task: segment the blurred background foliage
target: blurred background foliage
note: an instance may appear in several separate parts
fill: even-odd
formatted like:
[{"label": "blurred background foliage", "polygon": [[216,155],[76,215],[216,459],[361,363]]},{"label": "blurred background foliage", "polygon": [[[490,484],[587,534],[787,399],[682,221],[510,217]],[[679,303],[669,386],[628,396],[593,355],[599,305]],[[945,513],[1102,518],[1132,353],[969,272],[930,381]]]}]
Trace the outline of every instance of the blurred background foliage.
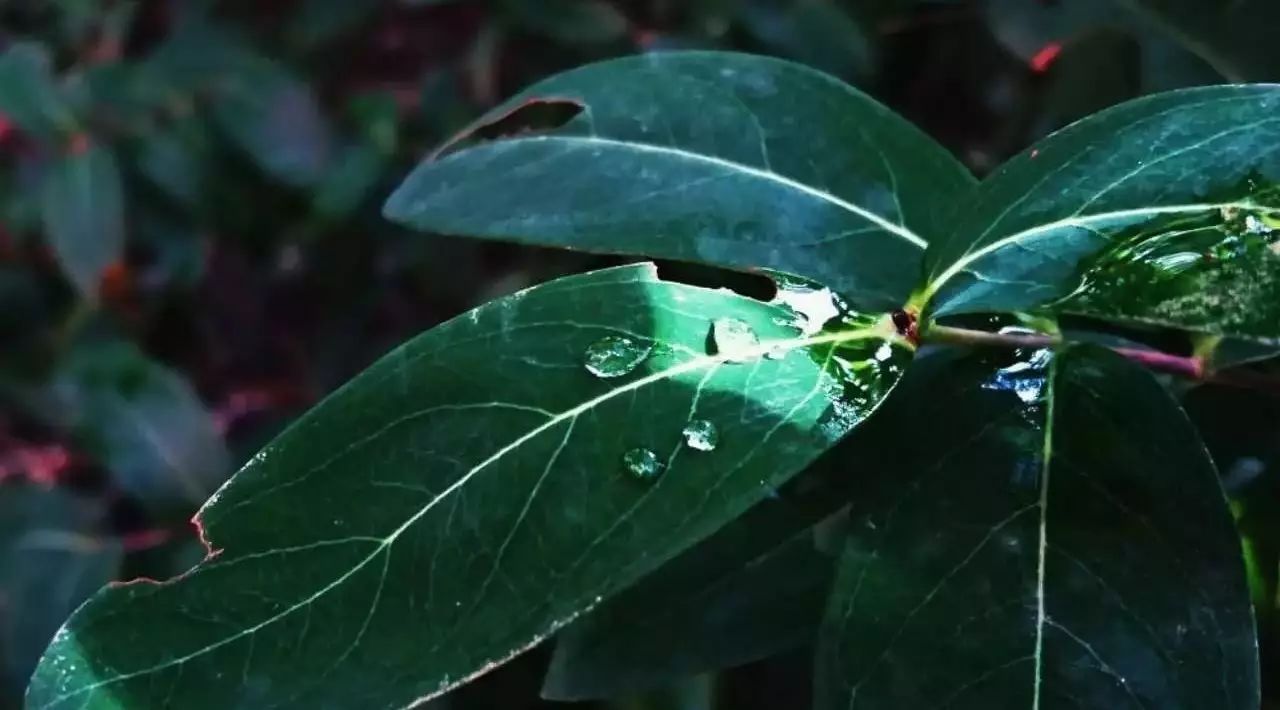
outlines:
[{"label": "blurred background foliage", "polygon": [[[500,98],[549,73],[604,57],[682,48],[723,48],[784,56],[830,72],[870,93],[925,129],[981,176],[1049,131],[1102,108],[1148,92],[1226,81],[1280,80],[1280,3],[1269,0],[489,0],[0,0],[0,707],[18,707],[27,676],[52,632],[89,593],[110,580],[177,575],[204,556],[189,517],[208,494],[281,427],[396,343],[486,300],[562,274],[611,263],[598,257],[403,232],[379,218],[380,201],[416,160]],[[1280,565],[1280,396],[1196,386],[1183,393],[1234,497],[1264,636],[1264,676],[1280,677],[1276,578]],[[808,704],[807,654],[797,653],[699,679],[650,697],[616,700],[610,708],[799,708]],[[536,708],[546,655],[535,652],[441,702],[451,708]],[[707,281],[722,277],[682,266],[682,276]]]}]

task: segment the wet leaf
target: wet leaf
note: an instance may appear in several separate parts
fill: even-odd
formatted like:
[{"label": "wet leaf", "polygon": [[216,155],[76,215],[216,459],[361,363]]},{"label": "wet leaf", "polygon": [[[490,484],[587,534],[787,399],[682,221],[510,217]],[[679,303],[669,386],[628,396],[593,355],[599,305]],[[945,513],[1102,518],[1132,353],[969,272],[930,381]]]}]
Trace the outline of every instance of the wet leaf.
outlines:
[{"label": "wet leaf", "polygon": [[926,257],[927,284],[914,299],[937,315],[984,311],[1046,310],[1144,322],[1268,341],[1280,341],[1280,256],[1276,245],[1280,238],[1280,154],[1273,149],[1280,136],[1280,86],[1259,85],[1214,87],[1166,93],[1129,102],[1070,126],[1010,161],[982,185],[976,204],[961,215],[949,236],[933,243]]},{"label": "wet leaf", "polygon": [[874,100],[832,78],[796,64],[761,57],[713,52],[670,52],[598,63],[547,79],[511,99],[482,119],[471,134],[515,133],[425,161],[389,199],[386,216],[421,230],[613,253],[632,253],[741,268],[770,268],[815,279],[841,292],[863,310],[886,310],[900,305],[917,277],[920,254],[927,239],[941,232],[948,211],[969,195],[973,178],[934,142]]},{"label": "wet leaf", "polygon": [[[819,656],[817,707],[1088,708],[1258,708],[1257,642],[1240,559],[1240,549],[1214,468],[1189,421],[1150,373],[1094,346],[1078,346],[1055,356],[1043,350],[996,364],[973,356],[957,357],[933,380],[932,396],[883,448],[893,453],[892,466],[867,461],[865,487],[854,497],[850,538],[828,608]],[[950,427],[933,428],[922,446],[914,421],[952,421]]]},{"label": "wet leaf", "polygon": [[[272,705],[403,706],[447,691],[521,652],[749,509],[855,426],[884,398],[909,354],[898,346],[881,361],[887,320],[872,317],[836,331],[801,337],[780,308],[732,294],[659,281],[652,265],[633,265],[562,279],[491,303],[411,340],[358,376],[273,441],[210,499],[198,516],[215,555],[179,580],[106,589],[76,614],[51,645],[28,691],[31,708],[81,707],[87,702],[138,707],[177,702],[188,708]],[[624,378],[599,378],[584,367],[586,349],[607,334],[651,340],[653,354]],[[750,323],[761,339],[757,358],[739,363],[706,351],[710,320],[726,313]],[[715,451],[692,451],[683,446],[682,428],[691,417],[715,421],[721,436]],[[624,471],[624,455],[639,447],[659,455],[662,474],[641,481]],[[786,358],[763,357],[778,346],[792,351]]]},{"label": "wet leaf", "polygon": [[667,685],[695,674],[750,662],[813,641],[834,568],[833,560],[816,549],[812,528],[825,508],[798,508],[786,500],[766,500],[698,545],[574,623],[560,635],[542,693],[544,697],[557,700],[580,700],[612,697]]}]

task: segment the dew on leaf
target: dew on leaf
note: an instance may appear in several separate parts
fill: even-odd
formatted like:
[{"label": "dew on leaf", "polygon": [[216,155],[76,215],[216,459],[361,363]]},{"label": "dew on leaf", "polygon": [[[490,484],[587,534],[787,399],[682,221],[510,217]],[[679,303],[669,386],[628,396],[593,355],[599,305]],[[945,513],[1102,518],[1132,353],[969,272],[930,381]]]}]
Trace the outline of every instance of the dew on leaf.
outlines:
[{"label": "dew on leaf", "polygon": [[776,273],[771,276],[777,286],[777,291],[772,303],[786,308],[794,313],[794,318],[784,324],[797,328],[805,335],[810,335],[820,332],[829,321],[840,316],[845,310],[843,302],[833,291],[817,283],[783,274]]},{"label": "dew on leaf", "polygon": [[652,344],[640,342],[630,337],[609,335],[602,338],[593,343],[587,348],[584,359],[584,367],[592,374],[601,378],[614,378],[623,376],[635,370],[649,355],[653,348]]},{"label": "dew on leaf", "polygon": [[759,344],[759,340],[755,332],[749,324],[739,319],[726,317],[717,319],[712,323],[711,332],[711,339],[715,354],[721,355],[730,362],[744,362],[756,356]]},{"label": "dew on leaf", "polygon": [[651,480],[657,477],[662,471],[664,466],[653,451],[643,448],[634,448],[629,450],[624,454],[623,461],[624,469],[631,475],[641,480]]},{"label": "dew on leaf", "polygon": [[711,451],[717,446],[719,437],[718,431],[712,422],[702,419],[690,420],[682,431],[686,444],[689,448],[700,451]]}]

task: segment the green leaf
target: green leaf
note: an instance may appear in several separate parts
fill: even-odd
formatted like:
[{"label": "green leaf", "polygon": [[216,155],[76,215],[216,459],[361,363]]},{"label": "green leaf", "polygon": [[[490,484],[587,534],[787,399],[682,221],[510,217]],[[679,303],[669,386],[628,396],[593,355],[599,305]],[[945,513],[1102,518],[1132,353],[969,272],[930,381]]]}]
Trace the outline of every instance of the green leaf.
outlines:
[{"label": "green leaf", "polygon": [[0,653],[3,657],[6,681],[20,688],[31,675],[43,650],[67,616],[99,587],[113,578],[119,569],[122,553],[119,544],[102,538],[100,528],[105,514],[100,505],[75,498],[64,492],[6,482],[0,489],[0,600]]},{"label": "green leaf", "polygon": [[536,84],[482,118],[466,136],[532,119],[537,109],[581,110],[569,122],[551,129],[516,135],[430,159],[417,168],[387,202],[385,216],[421,230],[613,253],[632,253],[740,268],[769,268],[811,278],[838,290],[864,311],[899,307],[913,284],[926,238],[941,233],[946,211],[969,196],[973,178],[940,147],[879,103],[834,79],[801,66],[774,59],[714,52],[672,52],[620,59],[584,67]]},{"label": "green leaf", "polygon": [[116,484],[154,510],[186,514],[220,485],[230,471],[229,455],[210,415],[190,385],[182,376],[151,360],[131,345],[115,343],[85,347],[75,352],[57,376],[53,389],[72,413],[70,425],[77,441],[106,466]]},{"label": "green leaf", "polygon": [[560,634],[542,692],[544,698],[564,701],[607,698],[671,684],[691,675],[750,662],[809,642],[815,637],[834,567],[832,559],[816,550],[813,527],[821,513],[834,505],[798,508],[788,500],[767,500],[645,579],[595,609]]},{"label": "green leaf", "polygon": [[332,140],[331,129],[310,86],[281,63],[260,54],[234,33],[206,23],[194,23],[179,30],[147,60],[146,69],[158,84],[168,85],[178,97],[200,92],[210,93],[213,119],[220,130],[266,174],[287,185],[305,188],[323,179],[329,163]]},{"label": "green leaf", "polygon": [[123,192],[120,173],[116,160],[110,149],[94,144],[83,150],[73,151],[59,157],[50,164],[44,177],[41,196],[41,211],[46,235],[64,273],[86,301],[95,302],[98,296],[98,288],[104,269],[122,259],[125,245]]},{"label": "green leaf", "polygon": [[[880,403],[908,355],[882,338],[892,328],[884,318],[810,335],[799,335],[788,310],[724,292],[660,281],[652,265],[633,265],[562,279],[488,304],[411,340],[355,378],[266,447],[208,501],[197,517],[215,555],[176,581],[106,589],[78,612],[50,646],[28,692],[29,708],[180,705],[190,709],[267,705],[397,707],[441,694],[521,652],[741,514],[839,439]],[[686,447],[681,431],[692,418],[714,423],[719,443],[709,452]]]},{"label": "green leaf", "polygon": [[1280,58],[1274,48],[1274,32],[1280,25],[1280,6],[1270,0],[1122,0],[1140,14],[1150,18],[1177,40],[1198,54],[1233,82],[1280,80]]},{"label": "green leaf", "polygon": [[746,30],[756,39],[777,53],[838,76],[857,77],[868,75],[874,67],[874,47],[861,24],[833,0],[803,0],[779,3],[775,0],[748,0],[738,4],[737,15]]},{"label": "green leaf", "polygon": [[0,112],[24,130],[47,139],[75,127],[75,122],[54,78],[48,53],[42,45],[31,42],[18,42],[9,46],[0,57]]},{"label": "green leaf", "polygon": [[[911,419],[899,422],[896,439],[885,439],[886,461],[866,461],[864,487],[853,501],[853,532],[842,561],[820,644],[817,707],[1078,708],[1191,708],[1256,709],[1259,704],[1257,644],[1238,543],[1212,463],[1189,421],[1150,374],[1095,346],[1076,346],[1056,356],[1044,351],[1014,357],[1012,364],[952,356]],[[947,422],[921,438],[918,421]]]},{"label": "green leaf", "polygon": [[1144,322],[1265,340],[1280,340],[1280,259],[1275,242],[1280,241],[1280,151],[1280,85],[1210,87],[1167,93],[1133,101],[1086,119],[1050,137],[1008,163],[983,184],[975,204],[962,212],[948,238],[934,241],[926,258],[927,285],[913,299],[938,315],[984,311],[1046,310]]},{"label": "green leaf", "polygon": [[628,19],[620,10],[604,0],[508,0],[506,7],[523,28],[557,41],[569,44],[594,44],[614,42],[625,38],[629,27]]}]

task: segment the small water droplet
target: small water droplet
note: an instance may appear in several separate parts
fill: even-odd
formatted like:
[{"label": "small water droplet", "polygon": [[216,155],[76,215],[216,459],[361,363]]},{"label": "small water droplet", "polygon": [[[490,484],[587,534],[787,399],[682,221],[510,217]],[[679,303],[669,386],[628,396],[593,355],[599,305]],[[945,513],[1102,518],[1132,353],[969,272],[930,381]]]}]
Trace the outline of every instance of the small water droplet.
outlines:
[{"label": "small water droplet", "polygon": [[793,351],[793,348],[783,345],[777,345],[770,348],[765,354],[765,358],[772,360],[781,360],[787,357],[787,355]]},{"label": "small water droplet", "polygon": [[660,474],[664,466],[653,451],[642,448],[633,448],[625,453],[623,459],[624,468],[631,475],[642,480],[652,480]]},{"label": "small water droplet", "polygon": [[630,337],[610,335],[602,338],[593,343],[587,348],[584,359],[584,367],[592,374],[601,378],[614,378],[623,376],[635,370],[649,355],[653,348],[652,344],[640,342]]},{"label": "small water droplet", "polygon": [[718,445],[718,432],[714,424],[708,420],[698,419],[689,422],[682,431],[687,446],[697,451],[711,451]]},{"label": "small water droplet", "polygon": [[744,321],[734,318],[719,318],[712,322],[711,335],[716,354],[722,355],[730,362],[744,362],[751,359],[755,356],[759,343],[758,337],[750,325]]}]

